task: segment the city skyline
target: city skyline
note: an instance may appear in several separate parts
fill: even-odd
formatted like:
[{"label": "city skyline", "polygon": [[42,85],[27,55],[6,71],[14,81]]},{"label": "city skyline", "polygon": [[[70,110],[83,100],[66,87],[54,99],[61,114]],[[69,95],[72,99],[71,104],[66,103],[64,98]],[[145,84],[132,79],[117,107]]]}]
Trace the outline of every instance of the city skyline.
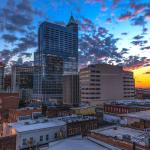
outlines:
[{"label": "city skyline", "polygon": [[71,0],[45,0],[41,2],[34,0],[30,1],[26,0],[17,0],[11,1],[7,0],[0,7],[1,11],[0,12],[1,15],[0,20],[1,24],[0,43],[1,44],[0,51],[0,61],[4,62],[9,65],[12,64],[25,62],[30,64],[33,59],[33,52],[35,52],[37,48],[37,31],[40,23],[44,21],[52,22],[63,25],[67,24],[71,14],[72,13],[79,25],[79,61],[80,67],[93,63],[100,63],[102,62],[112,64],[119,64],[124,66],[128,70],[132,70],[135,75],[135,82],[137,87],[149,88],[150,86],[150,42],[150,30],[149,26],[150,22],[150,3],[146,0],[142,0],[138,3],[133,0],[123,2],[120,0],[112,0],[108,1],[98,0],[79,0],[75,1]]}]

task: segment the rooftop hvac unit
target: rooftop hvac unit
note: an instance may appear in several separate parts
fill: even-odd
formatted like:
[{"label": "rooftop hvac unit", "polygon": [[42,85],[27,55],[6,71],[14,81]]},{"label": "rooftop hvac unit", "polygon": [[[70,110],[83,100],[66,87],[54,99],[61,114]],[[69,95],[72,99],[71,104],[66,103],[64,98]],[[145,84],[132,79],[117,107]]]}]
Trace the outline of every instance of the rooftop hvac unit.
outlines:
[{"label": "rooftop hvac unit", "polygon": [[29,125],[31,123],[27,122],[24,122],[24,125]]},{"label": "rooftop hvac unit", "polygon": [[126,134],[122,136],[123,140],[127,141],[131,141],[131,136],[127,134]]},{"label": "rooftop hvac unit", "polygon": [[115,130],[117,130],[117,126],[116,126],[112,128]]},{"label": "rooftop hvac unit", "polygon": [[48,122],[48,119],[44,119],[43,122],[44,123]]}]

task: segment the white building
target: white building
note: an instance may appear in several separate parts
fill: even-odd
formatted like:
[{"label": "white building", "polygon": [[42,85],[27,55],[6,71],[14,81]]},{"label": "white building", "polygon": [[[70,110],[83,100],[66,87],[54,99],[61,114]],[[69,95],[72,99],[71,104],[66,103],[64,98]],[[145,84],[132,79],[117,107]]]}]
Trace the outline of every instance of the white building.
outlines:
[{"label": "white building", "polygon": [[63,138],[66,136],[66,124],[65,122],[55,118],[56,119],[41,118],[37,118],[39,119],[31,119],[19,120],[18,122],[9,124],[9,128],[10,134],[15,134],[17,135],[16,140],[16,150],[18,150],[31,147],[37,147],[48,144],[49,142],[54,141],[58,139]]},{"label": "white building", "polygon": [[47,146],[48,144],[57,140],[64,139],[66,136],[67,138],[67,124],[70,123],[78,121],[87,121],[92,119],[96,119],[96,118],[92,116],[88,116],[74,115],[62,117],[52,118],[47,118],[42,116],[40,112],[35,112],[31,115],[33,116],[21,116],[19,117],[17,122],[13,123],[5,123],[3,126],[4,131],[4,136],[7,136],[16,135],[16,150],[23,150],[27,148],[33,148],[31,147],[37,148],[44,147],[42,146]]}]

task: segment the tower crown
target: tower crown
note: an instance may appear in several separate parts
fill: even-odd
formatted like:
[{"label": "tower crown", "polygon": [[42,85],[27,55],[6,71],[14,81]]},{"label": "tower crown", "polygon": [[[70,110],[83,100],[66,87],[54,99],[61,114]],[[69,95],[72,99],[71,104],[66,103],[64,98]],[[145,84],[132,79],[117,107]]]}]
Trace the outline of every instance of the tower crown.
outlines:
[{"label": "tower crown", "polygon": [[77,24],[73,16],[72,17],[72,14],[70,18],[67,26],[75,24]]}]

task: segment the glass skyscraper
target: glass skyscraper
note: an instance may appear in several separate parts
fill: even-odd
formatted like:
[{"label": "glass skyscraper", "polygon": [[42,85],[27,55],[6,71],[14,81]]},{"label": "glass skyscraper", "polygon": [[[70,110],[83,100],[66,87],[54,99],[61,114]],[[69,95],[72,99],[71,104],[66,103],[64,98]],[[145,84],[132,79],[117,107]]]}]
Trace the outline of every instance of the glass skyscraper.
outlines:
[{"label": "glass skyscraper", "polygon": [[71,73],[75,73],[78,72],[78,25],[73,17],[74,16],[71,16],[68,24],[65,26],[58,25],[53,23],[45,22],[41,23],[38,33],[38,49],[34,56],[35,67],[34,72],[34,98],[39,99],[45,101],[62,101],[63,94],[62,83],[63,85],[62,80],[63,74]]}]

